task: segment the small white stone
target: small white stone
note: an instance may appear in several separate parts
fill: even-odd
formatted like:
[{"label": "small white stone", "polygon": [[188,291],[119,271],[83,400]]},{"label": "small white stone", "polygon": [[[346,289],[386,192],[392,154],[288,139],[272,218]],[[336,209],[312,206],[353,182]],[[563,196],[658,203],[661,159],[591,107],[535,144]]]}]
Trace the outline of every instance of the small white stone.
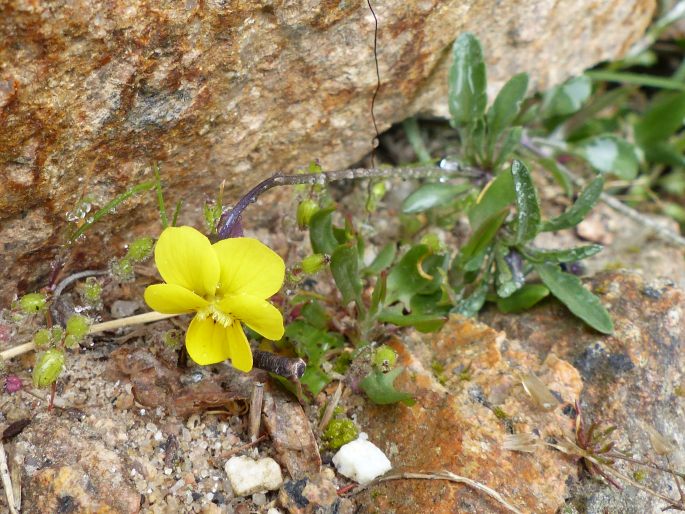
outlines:
[{"label": "small white stone", "polygon": [[236,456],[228,460],[225,465],[225,470],[232,488],[236,496],[248,496],[258,492],[262,492],[279,489],[283,482],[281,470],[278,464],[272,458],[267,458],[255,460],[245,456]]},{"label": "small white stone", "polygon": [[333,458],[333,462],[338,472],[344,476],[361,484],[365,484],[390,470],[392,466],[389,460],[381,450],[368,440],[367,434],[361,433],[357,439],[342,446]]},{"label": "small white stone", "polygon": [[274,507],[272,507],[268,509],[267,514],[281,514],[280,510]]}]

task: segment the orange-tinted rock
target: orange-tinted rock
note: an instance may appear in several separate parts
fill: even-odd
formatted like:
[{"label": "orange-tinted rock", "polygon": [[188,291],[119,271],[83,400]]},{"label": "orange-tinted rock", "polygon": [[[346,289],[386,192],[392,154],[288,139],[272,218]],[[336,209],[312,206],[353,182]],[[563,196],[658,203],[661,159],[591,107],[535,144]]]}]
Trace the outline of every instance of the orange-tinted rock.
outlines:
[{"label": "orange-tinted rock", "polygon": [[[497,491],[510,503],[525,512],[554,513],[563,502],[567,479],[576,475],[574,462],[556,452],[541,450],[534,454],[514,452],[504,449],[505,435],[513,433],[534,433],[542,438],[559,436],[573,424],[561,404],[550,412],[545,411],[525,393],[518,378],[520,373],[534,372],[568,406],[580,394],[582,383],[578,374],[569,364],[552,355],[544,362],[516,342],[482,324],[453,317],[438,335],[423,336],[407,343],[408,352],[397,346],[406,369],[397,383],[398,387],[413,392],[418,402],[413,406],[365,406],[358,419],[372,442],[380,446],[393,463],[393,471],[434,472],[444,470],[475,480]],[[409,480],[403,479],[374,485],[359,496],[363,512],[504,512],[503,507],[490,498],[465,486],[440,480]],[[441,384],[427,370],[431,367],[436,370]],[[421,361],[414,359],[411,354],[421,355]]]},{"label": "orange-tinted rock", "polygon": [[[540,355],[554,354],[572,364],[582,377],[584,386],[579,400],[585,425],[595,422],[605,427],[616,426],[612,438],[617,447],[632,456],[665,464],[665,460],[657,454],[650,444],[650,427],[682,448],[685,444],[685,419],[683,415],[685,378],[685,293],[666,279],[645,280],[640,273],[603,273],[589,280],[591,287],[609,309],[614,320],[615,332],[613,336],[603,336],[593,331],[571,316],[559,302],[551,300],[529,312],[518,315],[502,315],[491,309],[480,318],[522,342],[524,346]],[[600,485],[590,479],[573,484],[571,502],[583,512],[636,512],[654,514],[662,511],[666,504],[629,486],[622,490]],[[644,484],[667,496],[678,497],[671,477],[650,470]],[[685,463],[680,453],[676,452],[670,459],[671,465],[680,470]],[[619,469],[630,476],[639,468],[618,464]]]},{"label": "orange-tinted rock", "polygon": [[[66,215],[82,199],[93,205],[90,214],[130,186],[151,178],[151,163],[160,160],[171,206],[182,197],[189,217],[225,178],[227,202],[275,170],[291,171],[318,158],[325,168],[345,167],[370,151],[373,132],[369,108],[376,81],[373,53],[373,20],[365,2],[261,2],[116,0],[111,2],[85,2],[9,0],[0,7],[0,266],[6,281],[0,284],[0,305],[5,305],[13,294],[45,285],[50,261],[64,242]],[[380,23],[378,58],[383,85],[375,106],[380,130],[419,111],[445,115],[447,48],[462,31],[471,30],[482,38],[490,68],[492,93],[513,74],[526,69],[537,87],[548,87],[602,60],[620,56],[643,31],[654,10],[655,0],[620,0],[599,7],[588,0],[539,3],[453,0],[445,2],[394,0],[374,3]],[[106,218],[71,254],[72,269],[101,266],[121,249],[130,231],[149,234],[157,215],[152,194],[136,197],[119,208],[119,216]]]}]

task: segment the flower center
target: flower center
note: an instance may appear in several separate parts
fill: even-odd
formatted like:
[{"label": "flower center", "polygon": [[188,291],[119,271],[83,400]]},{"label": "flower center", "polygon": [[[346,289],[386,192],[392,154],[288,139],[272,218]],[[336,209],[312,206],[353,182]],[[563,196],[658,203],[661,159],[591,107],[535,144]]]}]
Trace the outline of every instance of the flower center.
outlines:
[{"label": "flower center", "polygon": [[221,325],[225,328],[229,327],[234,323],[234,318],[229,314],[219,309],[213,301],[207,306],[197,311],[197,315],[200,320],[203,320],[210,317],[217,323]]}]

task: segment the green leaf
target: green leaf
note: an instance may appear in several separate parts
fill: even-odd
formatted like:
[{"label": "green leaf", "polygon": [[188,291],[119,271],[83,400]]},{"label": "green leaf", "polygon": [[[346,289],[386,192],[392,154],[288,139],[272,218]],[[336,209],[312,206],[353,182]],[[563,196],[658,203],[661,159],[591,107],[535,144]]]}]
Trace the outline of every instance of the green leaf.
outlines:
[{"label": "green leaf", "polygon": [[[387,301],[389,305],[399,298],[407,306],[413,294],[431,292],[439,288],[440,277],[435,271],[445,258],[440,255],[432,254],[426,245],[416,245],[410,249],[390,271],[387,280]],[[419,273],[419,261],[424,274]],[[434,278],[430,279],[424,275],[432,276]]]},{"label": "green leaf", "polygon": [[479,230],[483,224],[494,216],[499,214],[510,206],[515,200],[513,177],[511,173],[503,172],[487,184],[477,199],[475,204],[470,208],[468,214],[471,228],[474,232]]},{"label": "green leaf", "polygon": [[397,376],[403,371],[404,367],[398,367],[385,374],[377,369],[373,371],[363,379],[360,385],[366,394],[373,403],[381,405],[386,405],[401,402],[408,406],[412,405],[416,402],[409,393],[402,392],[395,389],[393,383]]},{"label": "green leaf", "polygon": [[540,208],[536,190],[529,172],[525,165],[521,161],[515,160],[512,163],[511,171],[513,178],[517,209],[516,243],[519,244],[534,239],[539,231],[541,219]]},{"label": "green leaf", "polygon": [[332,214],[335,209],[329,208],[327,209],[322,209],[312,215],[309,229],[311,245],[314,253],[332,254],[335,249],[339,244],[334,234],[332,224]]},{"label": "green leaf", "polygon": [[640,146],[645,147],[667,140],[671,135],[682,127],[685,119],[685,92],[681,93],[663,94],[653,101],[648,109],[634,127],[635,139]]},{"label": "green leaf", "polygon": [[513,76],[502,88],[487,113],[488,146],[490,155],[491,154],[496,142],[500,136],[513,122],[519,114],[520,108],[528,87],[528,75],[524,72]]},{"label": "green leaf", "polygon": [[313,396],[317,396],[326,386],[331,381],[331,377],[327,374],[319,367],[311,366],[307,366],[304,373],[300,379],[300,382],[309,389]]},{"label": "green leaf", "polygon": [[498,311],[505,313],[518,313],[527,310],[549,295],[549,289],[545,286],[541,284],[526,284],[507,298],[499,298],[496,300]]},{"label": "green leaf", "polygon": [[301,316],[306,323],[318,329],[326,329],[330,318],[324,307],[316,300],[312,300],[303,306],[301,313]]},{"label": "green leaf", "polygon": [[571,197],[573,193],[573,184],[568,175],[561,170],[555,159],[544,157],[536,157],[537,161],[548,171],[550,172],[555,180],[562,188],[567,196]]},{"label": "green leaf", "polygon": [[285,336],[294,343],[297,354],[302,357],[306,357],[309,363],[314,366],[318,365],[325,352],[331,349],[340,347],[344,344],[344,340],[340,334],[315,327],[302,320],[297,320],[288,324],[285,329]]},{"label": "green leaf", "polygon": [[486,88],[487,84],[486,71],[481,46],[476,36],[470,33],[463,33],[455,42],[452,49],[452,64],[449,71],[448,84],[448,101],[450,113],[454,124],[458,126],[471,124],[484,114],[487,103],[487,97]]},{"label": "green leaf", "polygon": [[598,253],[603,249],[602,245],[593,244],[580,246],[567,249],[551,250],[538,249],[530,247],[526,247],[521,249],[522,254],[531,262],[536,263],[543,263],[547,262],[554,263],[565,263],[578,261],[589,257]]},{"label": "green leaf", "polygon": [[510,250],[507,246],[497,245],[495,249],[495,260],[497,272],[496,276],[497,296],[504,298],[509,296],[522,287],[525,281],[525,277],[520,269],[513,270],[507,261],[507,256]]},{"label": "green leaf", "polygon": [[497,170],[501,168],[501,166],[520,144],[523,127],[517,126],[509,129],[505,130],[505,136],[493,165],[493,169]]},{"label": "green leaf", "polygon": [[590,96],[592,87],[590,78],[586,76],[581,76],[570,79],[563,84],[555,87],[545,94],[542,106],[542,113],[545,118],[570,115],[578,111]]},{"label": "green leaf", "polygon": [[576,276],[561,271],[557,264],[534,264],[534,268],[539,274],[542,280],[556,298],[566,305],[571,312],[590,326],[601,333],[608,334],[613,333],[613,324],[610,316],[601,303],[598,297],[583,287],[581,280]]},{"label": "green leaf", "polygon": [[460,301],[450,312],[457,313],[467,317],[473,317],[479,312],[485,303],[489,286],[488,283],[488,277],[486,276],[478,285],[474,291],[468,296]]},{"label": "green leaf", "polygon": [[650,143],[642,147],[644,151],[647,161],[654,163],[661,163],[676,167],[685,167],[685,158],[679,150],[673,145],[666,141],[661,141],[654,143]]},{"label": "green leaf", "polygon": [[604,180],[602,176],[598,176],[589,183],[583,190],[574,204],[569,209],[559,216],[543,223],[541,231],[555,231],[573,227],[580,223],[592,209],[600,198],[604,184]]},{"label": "green leaf", "polygon": [[441,328],[446,321],[446,317],[441,315],[429,314],[407,314],[391,309],[387,309],[380,312],[377,319],[381,322],[388,323],[403,327],[407,326],[411,326],[415,328],[420,332],[433,332]]},{"label": "green leaf", "polygon": [[459,257],[454,261],[463,268],[474,258],[479,256],[484,253],[492,241],[508,214],[508,211],[505,210],[493,216],[481,224],[478,230],[473,233],[466,244],[460,250]]},{"label": "green leaf", "polygon": [[395,258],[397,249],[395,243],[387,243],[381,250],[374,259],[371,264],[364,269],[364,272],[371,275],[378,275],[392,264]]},{"label": "green leaf", "polygon": [[387,292],[387,276],[384,272],[377,280],[372,294],[369,309],[369,319],[375,317],[386,300]]},{"label": "green leaf", "polygon": [[633,180],[637,175],[639,164],[639,159],[635,147],[620,137],[610,134],[604,134],[579,142],[576,147],[579,154],[584,158],[597,170],[604,173],[611,173],[625,180]]},{"label": "green leaf", "polygon": [[639,73],[618,72],[602,70],[591,70],[585,72],[585,75],[596,81],[602,81],[615,82],[625,84],[632,84],[641,86],[652,87],[663,89],[669,89],[685,91],[685,83],[674,79]]},{"label": "green leaf", "polygon": [[330,268],[335,281],[336,285],[341,293],[344,306],[354,300],[361,305],[361,299],[362,283],[359,271],[359,258],[356,245],[352,244],[338,246],[332,253],[331,258]]},{"label": "green leaf", "polygon": [[402,205],[402,212],[406,214],[422,212],[432,208],[442,206],[450,203],[457,196],[471,189],[473,186],[469,183],[455,185],[447,184],[439,184],[425,184],[420,187],[409,195],[404,201]]}]

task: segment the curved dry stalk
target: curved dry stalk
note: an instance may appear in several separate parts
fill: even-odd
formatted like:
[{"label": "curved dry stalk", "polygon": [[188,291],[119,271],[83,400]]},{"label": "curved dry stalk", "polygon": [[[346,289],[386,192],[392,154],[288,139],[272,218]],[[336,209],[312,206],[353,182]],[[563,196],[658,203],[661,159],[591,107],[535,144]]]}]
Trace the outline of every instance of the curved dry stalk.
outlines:
[{"label": "curved dry stalk", "polygon": [[378,483],[392,480],[409,479],[445,480],[466,485],[489,496],[510,511],[516,514],[523,514],[523,512],[505,500],[500,493],[481,483],[471,479],[458,475],[446,470],[434,472],[405,472],[381,477],[369,483],[355,489],[349,493],[350,496],[358,494],[372,485]]},{"label": "curved dry stalk", "polygon": [[[108,321],[100,323],[94,324],[90,327],[88,334],[93,334],[124,327],[147,323],[161,320],[181,315],[182,314],[164,314],[153,311],[146,313]],[[28,352],[35,350],[37,346],[32,342],[28,342],[11,348],[7,350],[0,352],[0,360],[8,360]]]},{"label": "curved dry stalk", "polygon": [[17,514],[17,510],[14,495],[11,478],[8,466],[4,446],[0,441],[0,476],[5,493],[10,514]]}]

